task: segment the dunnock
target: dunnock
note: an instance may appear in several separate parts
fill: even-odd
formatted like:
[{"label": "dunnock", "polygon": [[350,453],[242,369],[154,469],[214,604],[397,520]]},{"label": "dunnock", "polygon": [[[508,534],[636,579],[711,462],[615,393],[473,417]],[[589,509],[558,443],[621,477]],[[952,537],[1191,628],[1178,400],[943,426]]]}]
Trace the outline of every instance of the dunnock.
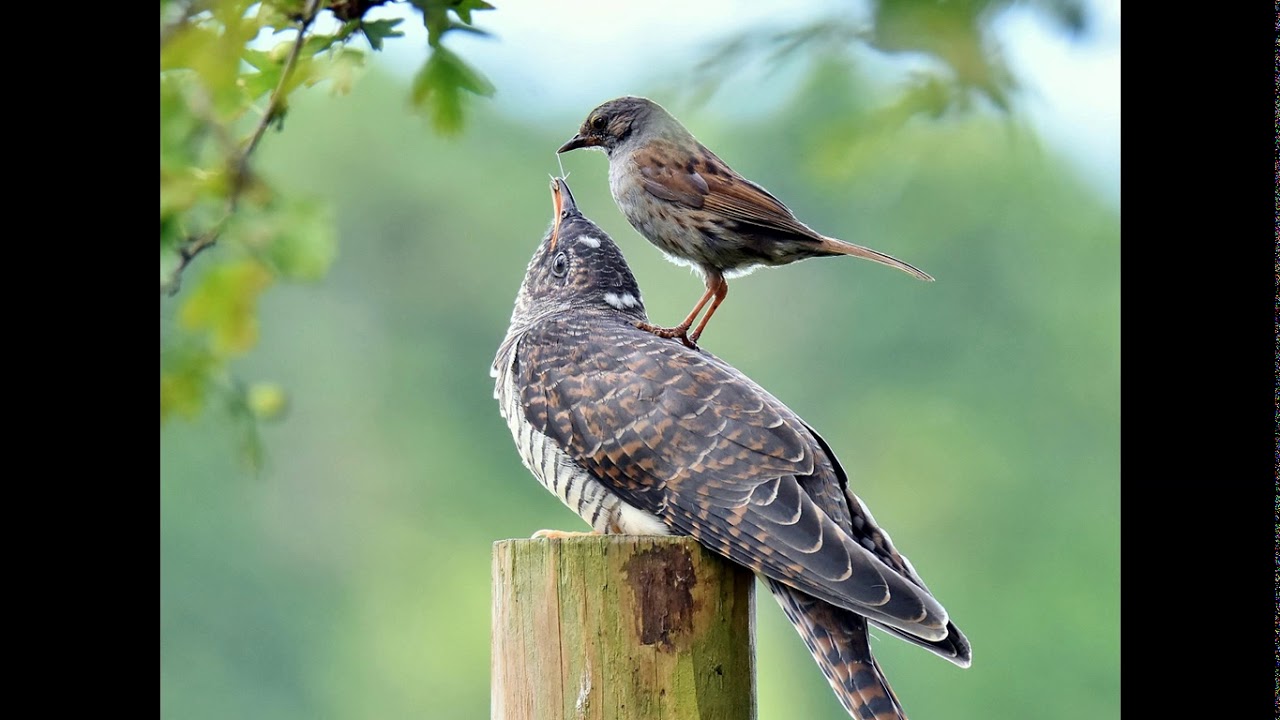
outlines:
[{"label": "dunnock", "polygon": [[[628,96],[608,101],[592,110],[576,135],[557,150],[561,153],[584,147],[601,149],[608,156],[611,194],[631,225],[675,262],[699,269],[707,289],[686,319],[672,329],[645,324],[643,328],[663,337],[678,337],[692,347],[727,294],[727,277],[742,275],[759,266],[779,266],[814,257],[851,255],[894,267],[931,282],[932,277],[909,264],[878,251],[822,235],[798,220],[789,208],[762,187],[742,177],[702,144],[659,104],[645,98]],[[694,332],[687,332],[708,301],[714,299]]]}]

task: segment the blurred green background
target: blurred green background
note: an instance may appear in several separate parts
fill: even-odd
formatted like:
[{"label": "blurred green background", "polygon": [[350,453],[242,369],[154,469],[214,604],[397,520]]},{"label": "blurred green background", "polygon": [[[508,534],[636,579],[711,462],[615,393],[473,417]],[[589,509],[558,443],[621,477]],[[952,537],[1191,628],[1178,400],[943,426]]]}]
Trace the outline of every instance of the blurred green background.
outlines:
[{"label": "blurred green background", "polygon": [[[375,67],[343,98],[312,90],[296,97],[284,132],[267,134],[255,162],[279,191],[328,200],[339,230],[339,256],[322,283],[274,287],[261,301],[261,342],[234,370],[283,384],[291,397],[288,417],[263,429],[267,470],[256,477],[237,464],[238,429],[217,411],[161,428],[161,711],[167,718],[487,718],[491,544],[543,528],[585,529],[585,525],[525,472],[494,402],[488,371],[528,260],[551,220],[548,174],[558,171],[552,150],[571,135],[591,105],[529,117],[477,102],[461,137],[443,140],[405,110],[405,79]],[[807,67],[778,109],[735,119],[733,96],[699,106],[636,87],[666,105],[737,170],[765,184],[815,229],[901,257],[937,277],[932,285],[852,258],[815,260],[738,279],[702,343],[780,397],[826,437],[848,469],[852,484],[973,642],[974,666],[966,671],[881,633],[873,647],[910,716],[920,718],[1119,718],[1119,211],[1022,125],[985,112],[911,121],[887,131],[864,132],[869,92],[844,66]],[[703,289],[688,271],[670,264],[626,224],[608,194],[604,156],[577,152],[563,158],[578,203],[627,253],[654,322],[675,324]],[[781,610],[762,589],[757,608],[760,719],[847,718]],[[173,325],[175,302],[161,300],[161,333]]]}]

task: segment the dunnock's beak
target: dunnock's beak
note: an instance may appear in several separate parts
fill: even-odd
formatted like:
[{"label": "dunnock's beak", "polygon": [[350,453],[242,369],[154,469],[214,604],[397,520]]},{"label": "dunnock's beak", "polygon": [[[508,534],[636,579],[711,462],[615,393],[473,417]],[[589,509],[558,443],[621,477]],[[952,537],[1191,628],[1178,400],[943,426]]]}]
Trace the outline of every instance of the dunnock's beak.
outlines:
[{"label": "dunnock's beak", "polygon": [[556,153],[562,153],[585,147],[595,146],[601,144],[594,138],[590,137],[586,137],[581,134],[576,134],[574,137],[560,147]]}]

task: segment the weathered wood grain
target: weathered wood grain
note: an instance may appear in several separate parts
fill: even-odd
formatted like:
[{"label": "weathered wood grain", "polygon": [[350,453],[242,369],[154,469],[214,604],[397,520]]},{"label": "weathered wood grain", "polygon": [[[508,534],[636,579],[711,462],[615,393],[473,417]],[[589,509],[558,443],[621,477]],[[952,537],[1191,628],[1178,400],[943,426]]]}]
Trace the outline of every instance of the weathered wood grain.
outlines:
[{"label": "weathered wood grain", "polygon": [[754,648],[754,575],[707,551],[690,538],[600,536],[559,539],[520,539],[495,542],[493,550],[493,584],[491,720],[754,720],[756,716]]}]

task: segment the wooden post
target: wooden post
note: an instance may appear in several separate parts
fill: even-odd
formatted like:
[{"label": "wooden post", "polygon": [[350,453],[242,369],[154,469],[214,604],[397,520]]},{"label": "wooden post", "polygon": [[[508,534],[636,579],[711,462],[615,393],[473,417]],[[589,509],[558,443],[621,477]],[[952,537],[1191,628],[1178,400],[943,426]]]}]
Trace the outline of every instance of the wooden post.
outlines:
[{"label": "wooden post", "polygon": [[491,720],[756,720],[754,645],[754,575],[708,551],[691,538],[590,536],[551,540],[535,539],[504,540],[494,543],[492,573]]}]

